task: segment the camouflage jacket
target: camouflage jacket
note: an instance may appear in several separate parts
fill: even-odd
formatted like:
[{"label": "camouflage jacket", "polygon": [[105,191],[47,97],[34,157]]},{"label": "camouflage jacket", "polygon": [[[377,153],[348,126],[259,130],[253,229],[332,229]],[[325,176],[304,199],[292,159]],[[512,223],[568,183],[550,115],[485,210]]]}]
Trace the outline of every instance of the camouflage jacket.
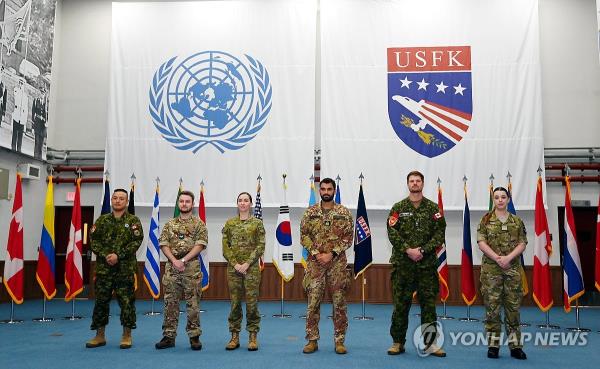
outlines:
[{"label": "camouflage jacket", "polygon": [[[494,211],[492,211],[482,218],[477,231],[477,242],[482,241],[486,242],[495,253],[501,256],[507,255],[514,250],[517,245],[522,243],[527,244],[526,230],[523,221],[517,216],[509,213],[507,220],[503,223],[498,219]],[[482,260],[483,263],[492,264],[496,265],[496,262],[488,257],[484,254]],[[510,266],[515,266],[520,264],[520,258],[514,258]]]},{"label": "camouflage jacket", "polygon": [[338,254],[342,254],[350,247],[353,237],[353,217],[347,208],[339,204],[335,204],[333,209],[324,212],[319,203],[308,208],[305,212],[301,221],[300,229],[302,246],[307,249],[310,255],[315,255],[319,253],[326,253],[334,251]]},{"label": "camouflage jacket", "polygon": [[[141,222],[137,216],[125,212],[120,218],[116,218],[112,213],[101,215],[92,226],[90,234],[91,240],[91,250],[97,255],[96,264],[96,275],[105,275],[111,272],[126,274],[137,273],[137,266],[136,251],[140,246],[144,237]],[[115,253],[118,258],[118,263],[111,267],[104,258],[111,253]]]},{"label": "camouflage jacket", "polygon": [[389,240],[392,245],[392,255],[389,262],[393,264],[403,261],[409,260],[406,249],[420,247],[423,249],[424,263],[430,263],[436,260],[435,249],[445,241],[445,237],[446,221],[439,211],[438,205],[425,197],[424,196],[418,208],[415,208],[408,197],[393,206],[389,214],[387,227]]},{"label": "camouflage jacket", "polygon": [[208,243],[208,231],[203,221],[198,216],[193,216],[188,219],[183,219],[179,216],[168,221],[163,228],[159,240],[159,244],[161,247],[165,246],[169,247],[173,255],[178,259],[183,257],[192,250],[194,246],[198,245],[206,247]]},{"label": "camouflage jacket", "polygon": [[222,241],[223,255],[230,265],[241,264],[247,262],[250,266],[258,261],[259,257],[263,255],[265,250],[265,232],[263,222],[259,219],[252,217],[246,220],[240,220],[239,215],[228,220],[225,224],[222,230]]}]

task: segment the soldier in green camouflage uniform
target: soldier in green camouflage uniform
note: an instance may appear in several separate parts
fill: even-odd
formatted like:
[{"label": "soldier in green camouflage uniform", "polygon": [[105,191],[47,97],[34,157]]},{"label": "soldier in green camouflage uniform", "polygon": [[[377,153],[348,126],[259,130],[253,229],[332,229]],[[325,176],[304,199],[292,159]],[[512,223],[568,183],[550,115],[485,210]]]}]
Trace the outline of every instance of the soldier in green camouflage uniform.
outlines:
[{"label": "soldier in green camouflage uniform", "polygon": [[480,278],[481,286],[481,291],[486,309],[485,329],[488,336],[488,358],[498,358],[501,330],[500,308],[504,308],[505,326],[512,357],[519,359],[527,359],[522,349],[519,311],[522,299],[522,284],[520,272],[521,264],[519,257],[524,250],[527,243],[525,227],[521,219],[507,211],[507,204],[509,200],[508,191],[500,186],[494,190],[494,209],[485,215],[480,222],[477,233],[477,240],[480,248],[484,254],[482,261]]},{"label": "soldier in green camouflage uniform", "polygon": [[138,217],[127,212],[127,192],[122,189],[116,189],[113,194],[111,200],[113,211],[109,214],[100,215],[91,229],[91,249],[97,256],[96,260],[94,289],[96,298],[92,320],[91,329],[99,331],[96,337],[86,343],[86,347],[91,348],[105,345],[104,328],[108,323],[110,301],[114,290],[121,310],[120,316],[121,324],[124,328],[124,337],[121,343],[121,348],[131,348],[131,329],[136,329],[136,319],[134,285],[134,277],[137,271],[137,265],[136,252],[143,240],[143,229]]},{"label": "soldier in green camouflage uniform", "polygon": [[226,347],[227,351],[239,348],[239,333],[241,329],[241,323],[243,316],[241,302],[244,296],[246,300],[246,328],[249,333],[249,341],[248,350],[253,351],[258,349],[256,337],[259,330],[260,318],[258,307],[258,302],[261,273],[259,262],[260,257],[264,254],[265,246],[265,232],[262,220],[253,217],[250,213],[252,199],[250,193],[244,192],[238,196],[237,202],[239,215],[228,220],[225,224],[222,231],[222,240],[223,256],[228,261],[227,272],[228,285],[231,301],[231,309],[228,320],[232,338]]},{"label": "soldier in green camouflage uniform", "polygon": [[159,242],[162,251],[168,260],[162,282],[164,287],[164,310],[163,339],[155,345],[158,350],[175,346],[179,314],[179,303],[182,298],[186,300],[187,323],[186,331],[190,339],[190,345],[193,350],[199,350],[203,347],[199,340],[201,334],[199,308],[202,289],[201,283],[202,277],[199,261],[197,256],[206,246],[208,242],[208,233],[205,224],[199,217],[192,215],[192,211],[194,200],[194,194],[189,191],[182,191],[179,196],[178,204],[180,211],[180,215],[166,223],[160,235]]},{"label": "soldier in green camouflage uniform", "polygon": [[[424,176],[419,172],[415,171],[408,173],[407,182],[410,193],[408,197],[397,203],[393,206],[389,214],[387,227],[389,240],[392,245],[392,254],[390,261],[392,268],[391,276],[392,294],[394,309],[391,321],[390,333],[394,343],[387,353],[391,355],[404,353],[409,312],[411,305],[414,291],[416,291],[421,310],[421,320],[422,328],[437,321],[435,303],[439,290],[437,266],[436,248],[444,242],[446,223],[439,209],[437,204],[426,198],[422,194]],[[426,352],[435,356],[446,356],[442,349],[433,344],[427,343]]]},{"label": "soldier in green camouflage uniform", "polygon": [[335,192],[335,183],[331,178],[326,178],[321,181],[319,190],[322,201],[306,210],[301,221],[301,243],[309,255],[303,281],[303,286],[308,296],[308,302],[306,324],[306,338],[308,342],[303,349],[303,353],[312,353],[318,349],[317,341],[320,337],[319,333],[320,307],[325,289],[328,285],[332,297],[333,307],[334,338],[335,352],[339,354],[346,354],[344,343],[348,322],[345,295],[350,286],[351,272],[347,268],[346,251],[352,243],[353,233],[353,219],[351,213],[344,206],[334,203],[333,199]]}]

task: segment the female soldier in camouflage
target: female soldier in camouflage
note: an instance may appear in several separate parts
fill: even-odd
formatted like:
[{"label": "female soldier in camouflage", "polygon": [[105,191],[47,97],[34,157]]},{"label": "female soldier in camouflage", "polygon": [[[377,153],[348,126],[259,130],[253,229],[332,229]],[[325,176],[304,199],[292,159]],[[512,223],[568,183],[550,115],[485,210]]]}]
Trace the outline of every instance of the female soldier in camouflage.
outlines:
[{"label": "female soldier in camouflage", "polygon": [[237,197],[238,216],[231,218],[226,222],[222,231],[222,238],[223,256],[228,261],[227,273],[231,304],[231,311],[228,319],[231,339],[226,346],[226,350],[236,350],[239,346],[239,333],[241,329],[242,313],[241,301],[244,295],[246,300],[246,328],[249,333],[248,351],[254,351],[258,350],[257,335],[259,330],[260,316],[258,309],[258,298],[261,275],[259,259],[264,253],[265,247],[265,233],[262,221],[251,215],[252,197],[248,192],[243,192]]},{"label": "female soldier in camouflage", "polygon": [[527,358],[522,348],[519,311],[522,299],[522,285],[520,273],[521,266],[519,257],[525,249],[527,243],[525,227],[521,219],[507,210],[507,205],[510,200],[508,192],[505,188],[499,187],[493,190],[494,208],[483,217],[478,227],[477,236],[478,245],[483,254],[480,278],[482,294],[486,310],[485,328],[488,339],[488,358],[498,358],[501,330],[500,307],[504,309],[506,333],[512,357],[522,360]]}]

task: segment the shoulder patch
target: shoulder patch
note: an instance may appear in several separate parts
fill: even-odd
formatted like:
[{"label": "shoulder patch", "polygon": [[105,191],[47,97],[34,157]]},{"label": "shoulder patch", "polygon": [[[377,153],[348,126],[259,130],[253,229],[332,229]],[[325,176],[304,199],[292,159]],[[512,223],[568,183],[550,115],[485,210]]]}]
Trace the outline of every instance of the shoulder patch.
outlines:
[{"label": "shoulder patch", "polygon": [[388,224],[391,228],[392,227],[397,223],[398,219],[399,216],[397,212],[395,212],[391,214],[388,219]]},{"label": "shoulder patch", "polygon": [[438,212],[433,215],[433,219],[437,221],[438,220],[442,219],[443,217],[443,215],[439,212]]}]

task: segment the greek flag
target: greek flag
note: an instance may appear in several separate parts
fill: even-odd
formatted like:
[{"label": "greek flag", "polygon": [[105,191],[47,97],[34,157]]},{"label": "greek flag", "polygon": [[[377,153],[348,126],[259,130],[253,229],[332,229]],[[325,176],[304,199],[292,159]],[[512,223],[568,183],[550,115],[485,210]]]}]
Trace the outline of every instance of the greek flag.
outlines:
[{"label": "greek flag", "polygon": [[159,240],[159,209],[160,205],[159,198],[159,187],[157,184],[156,188],[151,219],[150,221],[149,234],[146,251],[146,257],[144,267],[144,280],[150,292],[154,299],[158,299],[160,295],[160,248],[158,238]]}]

